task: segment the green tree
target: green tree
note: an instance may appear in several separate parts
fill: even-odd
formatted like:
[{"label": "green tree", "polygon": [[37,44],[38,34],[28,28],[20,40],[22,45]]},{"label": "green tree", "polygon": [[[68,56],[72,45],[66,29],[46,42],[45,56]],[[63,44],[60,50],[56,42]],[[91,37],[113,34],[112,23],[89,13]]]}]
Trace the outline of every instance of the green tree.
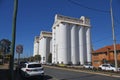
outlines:
[{"label": "green tree", "polygon": [[6,54],[10,52],[11,43],[12,42],[7,39],[3,39],[1,40],[0,41],[0,51],[4,53],[2,54]]},{"label": "green tree", "polygon": [[3,62],[4,64],[4,59],[6,54],[10,53],[11,43],[12,42],[7,39],[3,39],[1,40],[0,41],[0,53],[3,57]]},{"label": "green tree", "polygon": [[32,55],[29,59],[29,61],[34,61],[34,57]]},{"label": "green tree", "polygon": [[41,60],[41,55],[35,55],[34,58],[35,60],[40,62]]}]

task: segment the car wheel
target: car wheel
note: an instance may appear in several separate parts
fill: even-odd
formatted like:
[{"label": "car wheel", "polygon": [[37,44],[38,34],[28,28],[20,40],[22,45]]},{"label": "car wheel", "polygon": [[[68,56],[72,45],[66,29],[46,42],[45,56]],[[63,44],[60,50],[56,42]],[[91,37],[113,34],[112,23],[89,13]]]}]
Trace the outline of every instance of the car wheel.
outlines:
[{"label": "car wheel", "polygon": [[45,80],[44,75],[42,75],[41,78],[41,80]]},{"label": "car wheel", "polygon": [[102,71],[102,69],[100,68],[97,69],[100,71]]}]

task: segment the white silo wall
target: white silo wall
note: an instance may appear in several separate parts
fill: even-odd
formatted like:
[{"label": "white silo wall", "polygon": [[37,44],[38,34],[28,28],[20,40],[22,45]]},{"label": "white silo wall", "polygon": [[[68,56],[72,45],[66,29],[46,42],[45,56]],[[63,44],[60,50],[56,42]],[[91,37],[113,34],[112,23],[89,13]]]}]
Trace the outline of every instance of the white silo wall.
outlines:
[{"label": "white silo wall", "polygon": [[86,28],[88,28],[83,26],[83,41],[84,39],[83,45],[84,45],[83,47],[84,53],[83,53],[84,65],[87,61],[87,49],[86,36]]},{"label": "white silo wall", "polygon": [[48,36],[46,39],[46,62],[48,62],[48,57],[50,53],[50,38]]},{"label": "white silo wall", "polygon": [[84,33],[84,29],[85,28],[81,27],[79,29],[79,54],[80,58],[79,56],[80,60],[80,64],[83,65],[84,63],[84,37],[83,39]]},{"label": "white silo wall", "polygon": [[59,55],[58,53],[59,51],[58,47],[59,49],[59,41],[60,37],[60,33],[59,30],[60,32],[59,27],[58,25],[56,28],[56,36],[55,49],[56,53],[55,54],[55,60],[57,64]]},{"label": "white silo wall", "polygon": [[91,37],[90,32],[90,28],[88,28],[86,34],[87,46],[87,62],[91,62],[91,48],[92,50],[91,45]]},{"label": "white silo wall", "polygon": [[79,27],[77,25],[75,29],[76,30],[75,39],[75,45],[76,57],[77,64],[81,63],[80,62],[80,60],[79,55],[80,57],[79,52]]},{"label": "white silo wall", "polygon": [[41,56],[41,62],[43,62],[43,39],[39,39],[39,52]]},{"label": "white silo wall", "polygon": [[42,50],[43,52],[43,56],[42,57],[43,63],[46,63],[46,51],[47,43],[46,45],[47,39],[43,37],[42,41],[43,39],[42,43],[43,41],[43,45],[41,46],[43,46]]},{"label": "white silo wall", "polygon": [[35,46],[35,42],[33,45],[33,56],[35,56],[35,49],[36,51]]},{"label": "white silo wall", "polygon": [[39,43],[35,42],[34,45],[34,56],[38,54],[39,54]]},{"label": "white silo wall", "polygon": [[53,49],[52,44],[52,38],[50,38],[50,53],[52,53],[52,47]]},{"label": "white silo wall", "polygon": [[55,63],[55,42],[56,36],[55,38],[56,32],[56,28],[53,28],[52,31],[52,63]]},{"label": "white silo wall", "polygon": [[68,64],[71,64],[71,25],[69,23],[67,26],[67,60]]},{"label": "white silo wall", "polygon": [[39,39],[39,53],[41,56],[41,39]]},{"label": "white silo wall", "polygon": [[79,54],[78,41],[78,36],[77,32],[78,34],[77,30],[77,26],[75,25],[71,25],[71,60],[72,64],[77,64],[79,61]]},{"label": "white silo wall", "polygon": [[59,48],[58,51],[59,49],[58,54],[58,61],[59,63],[68,64],[67,57],[67,24],[65,23],[61,23],[60,22],[59,27],[60,34],[58,40],[59,38]]}]

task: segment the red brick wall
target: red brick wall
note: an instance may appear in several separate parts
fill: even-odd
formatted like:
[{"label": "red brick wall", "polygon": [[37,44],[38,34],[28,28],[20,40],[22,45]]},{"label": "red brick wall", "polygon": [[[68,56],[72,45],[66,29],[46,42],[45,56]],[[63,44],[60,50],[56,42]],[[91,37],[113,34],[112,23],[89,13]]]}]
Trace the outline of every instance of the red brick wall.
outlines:
[{"label": "red brick wall", "polygon": [[[97,67],[102,64],[102,60],[105,59],[109,61],[109,63],[113,63],[114,61],[114,56],[113,52],[108,52],[104,53],[92,53],[92,62],[93,66]],[[118,66],[120,62],[120,52],[118,53],[117,54]]]}]

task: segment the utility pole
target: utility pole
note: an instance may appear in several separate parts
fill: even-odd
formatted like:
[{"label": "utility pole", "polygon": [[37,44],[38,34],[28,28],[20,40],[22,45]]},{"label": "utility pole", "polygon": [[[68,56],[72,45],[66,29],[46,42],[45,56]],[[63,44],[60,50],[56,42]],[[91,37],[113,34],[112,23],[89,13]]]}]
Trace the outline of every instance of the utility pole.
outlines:
[{"label": "utility pole", "polygon": [[113,41],[114,50],[114,54],[115,66],[116,71],[118,71],[117,56],[116,47],[116,40],[115,35],[114,22],[113,14],[112,7],[112,0],[110,0],[110,12],[111,16],[112,28]]},{"label": "utility pole", "polygon": [[14,56],[15,46],[16,32],[16,26],[17,12],[18,4],[18,0],[14,0],[14,6],[13,17],[12,30],[12,41],[11,54],[10,65],[9,69],[10,67],[10,80],[14,80]]}]

